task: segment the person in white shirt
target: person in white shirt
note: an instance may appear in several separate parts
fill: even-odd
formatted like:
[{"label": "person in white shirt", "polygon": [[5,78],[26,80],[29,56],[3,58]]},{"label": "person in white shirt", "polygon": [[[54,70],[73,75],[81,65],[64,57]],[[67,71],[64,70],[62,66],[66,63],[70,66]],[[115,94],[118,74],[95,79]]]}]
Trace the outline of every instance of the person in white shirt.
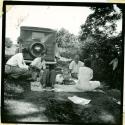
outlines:
[{"label": "person in white shirt", "polygon": [[28,66],[25,64],[23,56],[23,53],[18,53],[16,54],[9,59],[6,63],[5,68],[5,73],[10,75],[15,78],[19,78],[21,76],[30,77],[31,75],[31,74],[28,69]]},{"label": "person in white shirt", "polygon": [[40,80],[40,76],[41,78],[43,74],[43,70],[46,69],[46,63],[45,58],[45,54],[42,55],[41,53],[41,56],[38,57],[34,59],[30,65],[30,67],[32,71],[32,78],[35,80],[37,80],[37,76],[38,78],[38,82]]},{"label": "person in white shirt", "polygon": [[78,79],[78,76],[79,68],[84,66],[84,63],[80,61],[79,60],[79,55],[77,55],[73,58],[75,59],[70,63],[69,67],[70,73],[71,71],[71,76],[74,78]]},{"label": "person in white shirt", "polygon": [[[33,72],[35,73],[33,73],[34,75],[34,79],[37,79],[35,80],[40,81],[43,87],[44,88],[48,87],[52,87],[53,88],[55,83],[56,75],[56,73],[54,69],[51,69],[50,71],[49,67],[46,66],[45,55],[46,57],[46,52],[42,52],[44,53],[41,53],[41,56],[34,59],[31,64],[30,67],[31,67]],[[38,75],[38,80],[37,78]]]}]

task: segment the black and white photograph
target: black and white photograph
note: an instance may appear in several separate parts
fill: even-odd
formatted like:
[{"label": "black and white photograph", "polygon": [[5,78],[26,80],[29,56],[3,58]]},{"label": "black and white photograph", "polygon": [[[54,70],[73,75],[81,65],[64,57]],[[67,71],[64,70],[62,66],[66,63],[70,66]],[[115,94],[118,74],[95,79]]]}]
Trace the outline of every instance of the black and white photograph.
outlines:
[{"label": "black and white photograph", "polygon": [[76,124],[74,123],[93,124],[122,125],[123,95],[123,85],[124,53],[123,49],[124,45],[123,37],[124,39],[123,10],[123,5],[115,3],[92,3],[54,2],[20,2],[4,1],[3,10],[2,51],[2,88],[1,119],[2,123],[54,123],[58,124],[63,123],[67,124],[71,123]]}]

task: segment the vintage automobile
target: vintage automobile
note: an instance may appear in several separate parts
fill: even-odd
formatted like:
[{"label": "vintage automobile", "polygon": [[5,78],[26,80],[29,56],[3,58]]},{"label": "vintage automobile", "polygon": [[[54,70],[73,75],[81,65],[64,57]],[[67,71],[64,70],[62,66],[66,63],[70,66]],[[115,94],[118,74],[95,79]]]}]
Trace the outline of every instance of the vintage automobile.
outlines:
[{"label": "vintage automobile", "polygon": [[47,28],[33,27],[26,26],[22,26],[21,28],[20,26],[20,35],[18,39],[19,48],[19,52],[23,52],[24,56],[24,59],[26,63],[31,63],[32,60],[37,57],[43,52],[46,51],[46,55],[45,59],[47,64],[49,65],[53,65],[56,64],[55,56],[56,42],[56,31],[52,29]]}]

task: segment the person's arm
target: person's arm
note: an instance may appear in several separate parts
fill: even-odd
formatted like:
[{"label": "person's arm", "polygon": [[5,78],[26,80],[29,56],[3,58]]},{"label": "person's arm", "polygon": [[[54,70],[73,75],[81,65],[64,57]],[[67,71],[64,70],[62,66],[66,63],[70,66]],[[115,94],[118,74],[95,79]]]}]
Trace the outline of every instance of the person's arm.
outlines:
[{"label": "person's arm", "polygon": [[38,58],[35,58],[31,63],[30,65],[32,66],[36,66],[38,61]]},{"label": "person's arm", "polygon": [[117,68],[118,64],[118,59],[116,58],[113,63],[113,71]]},{"label": "person's arm", "polygon": [[24,61],[23,56],[24,55],[20,54],[17,60],[18,66],[21,68],[27,69],[28,71],[28,66],[26,65]]},{"label": "person's arm", "polygon": [[109,63],[110,66],[111,64],[112,66],[114,59]]},{"label": "person's arm", "polygon": [[23,61],[24,66],[27,66],[24,60]]},{"label": "person's arm", "polygon": [[31,62],[30,66],[34,69],[40,70],[42,67],[41,59],[40,58],[36,58]]},{"label": "person's arm", "polygon": [[44,60],[42,63],[42,68],[45,69],[46,69],[46,62]]}]

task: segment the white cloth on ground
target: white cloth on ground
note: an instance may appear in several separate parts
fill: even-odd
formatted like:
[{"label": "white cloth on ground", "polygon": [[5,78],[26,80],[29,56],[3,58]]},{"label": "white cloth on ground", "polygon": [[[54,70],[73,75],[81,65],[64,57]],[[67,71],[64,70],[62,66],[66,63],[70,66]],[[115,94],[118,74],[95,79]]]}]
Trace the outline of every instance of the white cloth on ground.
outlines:
[{"label": "white cloth on ground", "polygon": [[87,67],[80,67],[79,72],[78,78],[78,82],[76,86],[76,88],[80,89],[84,91],[91,91],[100,86],[100,82],[98,81],[90,81],[93,77],[93,70],[91,68]]},{"label": "white cloth on ground", "polygon": [[76,96],[72,96],[74,97],[69,97],[67,98],[73,102],[73,103],[77,104],[84,105],[88,104],[91,100],[83,98]]},{"label": "white cloth on ground", "polygon": [[76,85],[55,85],[55,87],[56,91],[71,92],[79,92],[92,91],[98,87],[100,86],[100,82],[98,81],[89,81],[92,79],[93,75],[93,70],[87,67],[82,67],[79,69],[78,82],[77,81]]}]

